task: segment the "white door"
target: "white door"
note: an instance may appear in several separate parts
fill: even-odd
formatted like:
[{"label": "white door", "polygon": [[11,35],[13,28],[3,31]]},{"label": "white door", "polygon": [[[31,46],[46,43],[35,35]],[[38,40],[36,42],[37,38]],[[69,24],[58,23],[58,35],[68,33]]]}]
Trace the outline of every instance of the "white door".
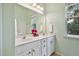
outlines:
[{"label": "white door", "polygon": [[33,48],[32,51],[33,56],[41,56],[41,47],[39,46],[37,46]]},{"label": "white door", "polygon": [[55,44],[54,37],[49,37],[47,40],[47,55],[51,55],[54,51],[55,49],[55,45],[54,47]]}]

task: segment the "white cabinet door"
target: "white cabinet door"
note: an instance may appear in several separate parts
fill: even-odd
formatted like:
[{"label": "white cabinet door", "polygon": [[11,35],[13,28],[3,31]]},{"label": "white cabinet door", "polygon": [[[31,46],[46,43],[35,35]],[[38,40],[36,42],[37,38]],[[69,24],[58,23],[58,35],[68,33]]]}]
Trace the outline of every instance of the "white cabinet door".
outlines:
[{"label": "white cabinet door", "polygon": [[40,41],[36,41],[34,42],[30,42],[32,43],[25,44],[18,46],[16,46],[15,51],[15,55],[18,56],[32,56],[32,55],[36,56],[40,56],[41,54],[41,49],[40,45],[41,47],[41,42]]},{"label": "white cabinet door", "polygon": [[26,56],[26,53],[24,52],[17,54],[17,56]]},{"label": "white cabinet door", "polygon": [[41,47],[39,46],[37,46],[33,48],[32,51],[33,56],[41,56]]},{"label": "white cabinet door", "polygon": [[25,50],[25,51],[17,54],[17,56],[32,56],[32,53],[30,49],[29,50]]},{"label": "white cabinet door", "polygon": [[22,45],[15,47],[15,55],[17,56],[21,55],[19,56],[24,55],[25,55],[25,49],[26,51],[25,46],[26,45]]},{"label": "white cabinet door", "polygon": [[46,56],[47,54],[47,52],[46,47],[47,47],[46,43],[46,39],[43,39],[41,43],[42,43],[42,56]]},{"label": "white cabinet door", "polygon": [[50,55],[54,52],[55,48],[55,40],[54,42],[55,38],[53,37],[49,37],[47,40],[47,55]]}]

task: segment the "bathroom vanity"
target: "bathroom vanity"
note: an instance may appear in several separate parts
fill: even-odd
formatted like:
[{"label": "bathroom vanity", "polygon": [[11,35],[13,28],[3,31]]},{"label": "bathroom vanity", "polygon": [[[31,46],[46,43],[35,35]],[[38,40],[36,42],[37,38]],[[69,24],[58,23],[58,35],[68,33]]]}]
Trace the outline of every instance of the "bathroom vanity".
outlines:
[{"label": "bathroom vanity", "polygon": [[16,42],[15,51],[15,55],[18,56],[48,56],[52,54],[55,50],[55,34],[49,34],[47,35],[41,35],[37,37],[33,37],[29,36],[31,37],[26,37],[25,39],[19,38],[17,38],[15,44]]},{"label": "bathroom vanity", "polygon": [[[55,35],[52,31],[51,29],[52,27],[50,29],[50,35],[47,31],[46,33],[47,30],[46,29],[46,23],[45,18],[44,11],[40,11],[40,10],[35,8],[28,4],[16,4],[15,9],[15,55],[18,56],[48,56],[52,54],[55,50]],[[31,32],[34,27],[37,29],[38,35],[39,36],[34,37],[31,33],[33,32]],[[39,5],[44,7],[44,5],[42,4]],[[36,26],[36,27],[33,25],[34,23]],[[47,33],[49,34],[46,34]]]}]

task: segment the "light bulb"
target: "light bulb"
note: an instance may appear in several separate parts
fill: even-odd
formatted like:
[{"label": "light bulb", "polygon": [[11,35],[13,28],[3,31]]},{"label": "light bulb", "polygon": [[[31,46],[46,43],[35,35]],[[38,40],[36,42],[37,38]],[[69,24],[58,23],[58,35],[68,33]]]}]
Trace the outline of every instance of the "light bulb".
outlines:
[{"label": "light bulb", "polygon": [[33,3],[32,6],[36,7],[38,5],[35,3]]},{"label": "light bulb", "polygon": [[40,9],[40,7],[41,6],[37,5],[37,8]]},{"label": "light bulb", "polygon": [[43,7],[40,8],[43,12],[44,8]]}]

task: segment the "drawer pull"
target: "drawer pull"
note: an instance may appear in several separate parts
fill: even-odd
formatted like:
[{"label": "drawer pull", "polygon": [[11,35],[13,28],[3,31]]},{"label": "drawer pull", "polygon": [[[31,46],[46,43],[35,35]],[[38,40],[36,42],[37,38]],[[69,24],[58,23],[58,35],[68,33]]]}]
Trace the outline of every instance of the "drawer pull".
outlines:
[{"label": "drawer pull", "polygon": [[30,54],[31,54],[31,52],[27,53]]},{"label": "drawer pull", "polygon": [[52,43],[53,43],[53,41],[49,42]]},{"label": "drawer pull", "polygon": [[34,48],[32,51],[35,52]]},{"label": "drawer pull", "polygon": [[33,54],[30,52],[28,52],[28,56],[31,56]]},{"label": "drawer pull", "polygon": [[45,40],[42,42],[45,43]]},{"label": "drawer pull", "polygon": [[45,46],[46,45],[42,46],[45,47]]}]

